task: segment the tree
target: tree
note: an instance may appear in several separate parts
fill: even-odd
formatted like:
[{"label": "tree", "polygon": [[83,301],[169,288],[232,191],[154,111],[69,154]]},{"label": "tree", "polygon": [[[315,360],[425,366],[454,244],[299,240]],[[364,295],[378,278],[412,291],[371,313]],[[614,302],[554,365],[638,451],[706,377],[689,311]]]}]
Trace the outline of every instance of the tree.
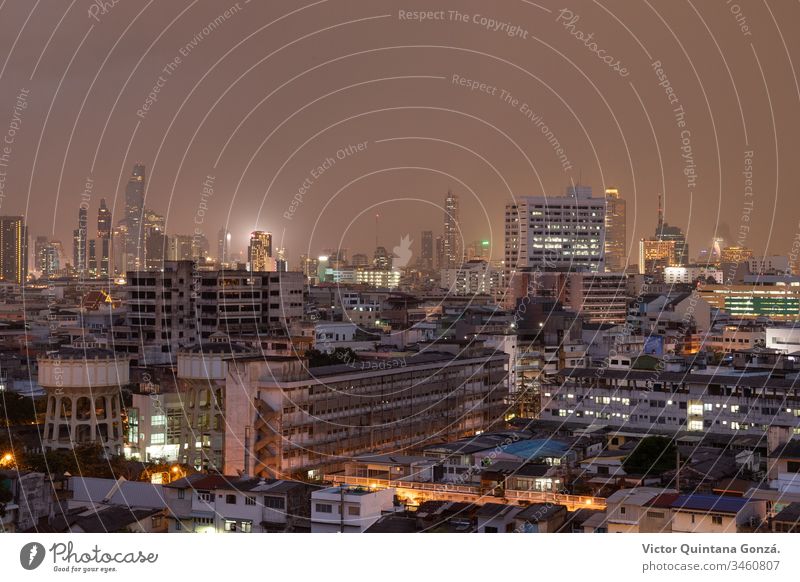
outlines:
[{"label": "tree", "polygon": [[352,363],[358,360],[356,353],[349,347],[345,348],[337,347],[330,353],[324,352],[314,349],[309,350],[305,353],[308,360],[308,367],[310,368]]},{"label": "tree", "polygon": [[645,476],[650,475],[658,475],[676,468],[676,446],[672,440],[666,437],[658,436],[649,436],[641,440],[633,452],[624,460],[623,465],[626,473]]}]

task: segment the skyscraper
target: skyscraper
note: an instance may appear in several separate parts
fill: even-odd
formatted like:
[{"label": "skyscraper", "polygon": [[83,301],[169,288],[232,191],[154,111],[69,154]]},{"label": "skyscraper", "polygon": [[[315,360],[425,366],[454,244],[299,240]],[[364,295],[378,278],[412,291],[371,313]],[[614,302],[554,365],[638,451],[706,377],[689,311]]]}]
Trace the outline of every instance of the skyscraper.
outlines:
[{"label": "skyscraper", "polygon": [[28,272],[28,252],[27,229],[23,216],[1,216],[0,221],[0,279],[7,282],[13,282],[21,285],[26,281]]},{"label": "skyscraper", "polygon": [[448,191],[445,201],[444,208],[443,252],[443,262],[442,269],[451,269],[459,267],[463,259],[461,240],[462,236],[460,231],[459,222],[459,201],[458,196]]},{"label": "skyscraper", "polygon": [[73,268],[81,275],[85,275],[88,267],[87,263],[88,253],[88,211],[84,206],[80,206],[78,216],[78,226],[73,232]]},{"label": "skyscraper", "polygon": [[230,263],[230,251],[231,233],[223,227],[218,231],[217,248],[217,259],[218,263]]},{"label": "skyscraper", "polygon": [[132,175],[127,184],[125,195],[125,225],[127,229],[124,249],[126,265],[126,270],[136,270],[142,267],[144,262],[144,234],[142,222],[144,210],[145,166],[138,162],[134,167]]},{"label": "skyscraper", "polygon": [[143,235],[143,256],[140,256],[140,262],[144,261],[144,269],[149,270],[158,270],[162,268],[167,246],[166,231],[165,225],[166,221],[165,217],[149,209],[145,208],[142,214],[141,228]]},{"label": "skyscraper", "polygon": [[656,231],[656,240],[668,241],[671,240],[675,241],[675,265],[680,266],[686,266],[689,262],[689,250],[684,233],[679,227],[669,225],[664,219],[663,196],[659,192],[658,199],[658,223]]},{"label": "skyscraper", "polygon": [[432,231],[426,230],[428,231],[422,231],[421,236],[420,258],[419,265],[421,269],[432,270],[433,268],[434,250],[433,235]]},{"label": "skyscraper", "polygon": [[626,201],[621,198],[617,188],[611,187],[605,189],[606,206],[605,223],[605,241],[604,245],[605,255],[605,270],[612,272],[622,272],[627,268],[626,249]]},{"label": "skyscraper", "polygon": [[250,243],[248,247],[248,260],[250,271],[254,272],[267,271],[275,271],[275,262],[272,258],[272,234],[264,231],[252,231],[250,238]]},{"label": "skyscraper", "polygon": [[98,212],[97,225],[98,232],[97,237],[100,244],[100,255],[98,269],[98,274],[103,277],[107,277],[111,272],[111,265],[110,261],[111,245],[112,219],[111,213],[107,206],[104,198],[102,198]]},{"label": "skyscraper", "polygon": [[[593,198],[589,187],[584,186],[579,190],[570,190],[565,197],[521,197],[505,206],[505,269],[506,281],[510,283],[515,272],[536,270],[547,271],[579,271],[602,272],[604,259],[605,219],[606,204],[604,198]],[[577,196],[570,195],[570,191],[576,192]]]}]

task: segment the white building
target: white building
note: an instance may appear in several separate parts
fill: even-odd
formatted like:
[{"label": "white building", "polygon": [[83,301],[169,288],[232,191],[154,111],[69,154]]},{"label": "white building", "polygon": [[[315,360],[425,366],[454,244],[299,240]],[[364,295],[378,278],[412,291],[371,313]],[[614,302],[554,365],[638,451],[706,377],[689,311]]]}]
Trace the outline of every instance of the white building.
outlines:
[{"label": "white building", "polygon": [[445,289],[450,293],[456,295],[483,295],[494,294],[500,286],[501,273],[493,269],[488,262],[480,260],[472,260],[464,263],[458,268],[442,269],[440,273],[440,288]]},{"label": "white building", "polygon": [[748,269],[751,274],[756,274],[760,275],[767,274],[774,274],[791,273],[789,257],[777,255],[768,256],[752,257],[747,261]]},{"label": "white building", "polygon": [[718,284],[724,283],[724,271],[715,267],[693,266],[667,266],[664,270],[664,282],[669,285],[676,284],[689,284],[699,279],[705,280],[710,277]]},{"label": "white building", "polygon": [[510,281],[513,274],[521,270],[557,270],[565,271],[586,270],[594,272],[602,272],[604,268],[605,198],[592,198],[590,188],[577,188],[574,196],[550,197],[522,197],[505,206],[505,250],[506,280]]},{"label": "white building", "polygon": [[800,352],[800,328],[792,326],[790,327],[774,327],[767,327],[765,331],[765,348],[776,350],[786,353]]},{"label": "white building", "polygon": [[309,501],[311,493],[315,486],[295,481],[215,475],[195,474],[163,486],[164,495],[169,517],[168,533],[253,533],[276,532],[309,532]]},{"label": "white building", "polygon": [[331,533],[335,532],[350,533],[362,533],[372,525],[386,512],[391,512],[394,508],[395,490],[391,488],[376,490],[360,487],[354,487],[344,485],[315,491],[311,494],[311,533]]}]

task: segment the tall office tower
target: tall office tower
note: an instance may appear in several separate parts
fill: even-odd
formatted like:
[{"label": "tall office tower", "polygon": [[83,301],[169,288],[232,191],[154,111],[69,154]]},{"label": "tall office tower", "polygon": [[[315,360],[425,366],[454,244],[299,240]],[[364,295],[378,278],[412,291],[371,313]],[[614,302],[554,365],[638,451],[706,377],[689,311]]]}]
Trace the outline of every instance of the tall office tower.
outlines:
[{"label": "tall office tower", "polygon": [[210,245],[207,237],[201,233],[195,233],[192,237],[192,258],[203,263],[209,256]]},{"label": "tall office tower", "polygon": [[42,276],[48,278],[56,276],[61,267],[61,245],[60,241],[48,241],[41,254],[37,254],[36,258],[37,262],[37,267],[41,272]]},{"label": "tall office tower", "polygon": [[107,277],[110,273],[111,234],[112,230],[112,218],[111,213],[107,206],[104,198],[102,198],[98,212],[97,223],[97,236],[100,246],[100,254],[98,268],[98,276]]},{"label": "tall office tower", "polygon": [[428,231],[422,231],[421,236],[419,267],[426,270],[432,270],[434,266],[433,262],[434,254],[434,248],[433,235],[432,231],[426,230]]},{"label": "tall office tower", "polygon": [[549,197],[522,197],[505,206],[505,273],[507,284],[511,283],[513,275],[520,271],[579,271],[602,272],[604,265],[605,215],[605,199],[586,196],[588,187],[582,187],[577,196]]},{"label": "tall office tower", "polygon": [[445,199],[444,214],[443,247],[443,262],[442,269],[454,269],[459,267],[463,260],[463,255],[461,242],[462,236],[459,225],[459,201],[458,196],[449,191]]},{"label": "tall office tower", "polygon": [[250,271],[254,272],[275,271],[274,259],[272,259],[272,234],[264,231],[252,231],[250,238],[250,243],[248,247],[248,260]]},{"label": "tall office tower", "polygon": [[88,210],[82,206],[79,210],[78,223],[78,228],[73,231],[73,267],[80,275],[85,275],[88,267],[87,263],[88,251]]},{"label": "tall office tower", "polygon": [[218,231],[217,246],[217,262],[221,264],[230,262],[230,253],[231,233],[223,227]]},{"label": "tall office tower", "polygon": [[111,260],[110,264],[111,274],[117,276],[125,276],[126,272],[127,259],[126,246],[126,242],[128,238],[128,230],[124,219],[119,222],[117,226],[112,229],[111,242]]},{"label": "tall office tower", "polygon": [[23,216],[1,216],[0,221],[0,280],[16,283],[22,285],[26,281],[28,272],[28,235]]},{"label": "tall office tower", "polygon": [[610,272],[623,272],[627,268],[626,249],[626,201],[621,198],[617,188],[611,187],[605,189],[606,208],[605,221],[605,241],[604,245],[605,259],[605,269]]},{"label": "tall office tower", "polygon": [[279,272],[288,272],[288,263],[286,249],[283,247],[279,247],[276,252],[276,270]]},{"label": "tall office tower", "polygon": [[441,235],[435,238],[434,244],[435,250],[435,255],[434,270],[438,271],[444,268],[445,261],[444,256],[444,239]]},{"label": "tall office tower", "polygon": [[662,201],[662,196],[659,192],[658,199],[658,222],[655,235],[655,239],[661,241],[675,241],[675,255],[672,266],[685,266],[689,264],[689,248],[683,231],[678,226],[672,226],[665,222],[664,217],[664,211]]},{"label": "tall office tower", "polygon": [[315,279],[317,276],[319,259],[303,254],[300,258],[300,271],[304,274],[307,279]]},{"label": "tall office tower", "polygon": [[47,264],[47,254],[50,247],[50,239],[46,236],[36,236],[34,243],[34,270],[45,275]]},{"label": "tall office tower", "polygon": [[124,251],[126,262],[126,270],[136,270],[144,265],[144,233],[142,224],[144,211],[145,171],[145,165],[138,163],[134,166],[132,175],[127,184],[125,195],[125,225],[127,229],[124,247]]},{"label": "tall office tower", "polygon": [[144,269],[149,270],[158,270],[162,268],[167,245],[165,222],[166,218],[150,209],[145,208],[142,217],[141,227],[143,238],[142,242],[143,244],[140,260],[144,262]]},{"label": "tall office tower", "polygon": [[183,235],[177,234],[167,237],[167,248],[165,260],[172,261],[187,261],[193,259],[193,239],[192,235]]},{"label": "tall office tower", "polygon": [[87,266],[87,273],[89,277],[96,278],[98,273],[98,265],[96,249],[96,240],[92,239],[88,241]]}]

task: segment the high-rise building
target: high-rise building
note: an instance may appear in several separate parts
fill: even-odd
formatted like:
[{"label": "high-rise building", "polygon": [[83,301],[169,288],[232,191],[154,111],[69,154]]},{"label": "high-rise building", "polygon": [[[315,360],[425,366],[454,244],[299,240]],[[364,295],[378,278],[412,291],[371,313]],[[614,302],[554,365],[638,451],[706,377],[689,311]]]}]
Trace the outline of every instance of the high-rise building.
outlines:
[{"label": "high-rise building", "polygon": [[230,253],[231,233],[223,227],[218,231],[217,246],[217,261],[221,264],[226,264],[230,262]]},{"label": "high-rise building", "polygon": [[441,268],[452,269],[458,268],[463,260],[462,243],[461,245],[462,236],[459,223],[459,201],[458,196],[449,191],[445,197],[444,210],[443,253],[443,264]]},{"label": "high-rise building", "polygon": [[428,230],[421,232],[420,254],[419,267],[426,270],[432,270],[434,267],[434,240],[432,231]]},{"label": "high-rise building", "polygon": [[98,232],[97,236],[100,246],[100,253],[98,269],[98,274],[103,277],[108,277],[111,273],[111,243],[112,221],[111,213],[107,206],[104,197],[100,201],[100,206],[98,211],[97,226]]},{"label": "high-rise building", "polygon": [[78,227],[73,232],[73,267],[79,274],[84,275],[86,274],[88,267],[87,261],[88,257],[88,211],[83,206],[79,208],[78,221]]},{"label": "high-rise building", "polygon": [[125,195],[125,216],[124,221],[127,228],[124,249],[126,264],[126,270],[134,270],[144,266],[144,232],[142,223],[144,211],[145,171],[145,165],[138,163],[134,166],[132,175],[127,184]]},{"label": "high-rise building", "polygon": [[675,254],[672,266],[685,266],[689,264],[689,248],[684,233],[679,227],[670,225],[664,221],[664,211],[662,201],[662,196],[659,192],[658,201],[658,222],[655,234],[655,239],[661,241],[675,241],[675,245],[674,250]]},{"label": "high-rise building", "polygon": [[549,197],[522,197],[505,206],[505,257],[506,281],[509,285],[515,273],[521,271],[581,271],[602,272],[604,263],[605,199],[591,197],[591,189],[584,186],[575,191],[578,196]]},{"label": "high-rise building", "polygon": [[279,247],[276,252],[276,270],[279,272],[288,272],[288,263],[286,249],[283,247]]},{"label": "high-rise building", "polygon": [[623,272],[627,267],[626,248],[626,201],[621,197],[617,188],[610,187],[605,190],[606,205],[605,224],[605,241],[604,245],[605,259],[605,269],[610,272]]},{"label": "high-rise building", "polygon": [[385,247],[378,246],[375,251],[373,259],[373,266],[378,269],[390,269],[392,265],[392,258],[387,251]]},{"label": "high-rise building", "polygon": [[166,220],[164,216],[160,215],[152,210],[145,208],[142,215],[143,253],[140,257],[140,261],[144,261],[144,269],[149,270],[158,270],[162,268],[167,247],[166,228]]},{"label": "high-rise building", "polygon": [[37,236],[35,240],[34,253],[35,270],[43,277],[48,278],[55,276],[61,267],[61,262],[62,246],[60,241],[51,240],[45,236]]},{"label": "high-rise building", "polygon": [[639,243],[639,260],[638,265],[640,274],[662,274],[667,267],[675,267],[680,266],[676,261],[676,240],[641,239]]},{"label": "high-rise building", "polygon": [[248,258],[249,268],[251,272],[256,272],[275,271],[276,268],[272,253],[272,234],[264,231],[252,231],[250,238],[250,243],[248,247]]},{"label": "high-rise building", "polygon": [[435,259],[434,270],[440,270],[445,267],[444,242],[444,236],[439,236],[435,238]]},{"label": "high-rise building", "polygon": [[43,274],[46,272],[47,260],[47,252],[50,245],[50,239],[46,236],[36,236],[34,243],[34,270]]},{"label": "high-rise building", "polygon": [[98,274],[98,265],[96,247],[96,240],[92,239],[88,241],[87,268],[87,273],[89,277],[96,278]]},{"label": "high-rise building", "polygon": [[7,282],[13,282],[21,285],[26,281],[28,272],[28,237],[27,228],[23,216],[1,216],[0,221],[0,279]]},{"label": "high-rise building", "polygon": [[194,259],[193,250],[193,239],[192,235],[185,235],[175,234],[177,235],[168,236],[168,245],[166,255],[166,260],[171,261],[188,261]]}]

